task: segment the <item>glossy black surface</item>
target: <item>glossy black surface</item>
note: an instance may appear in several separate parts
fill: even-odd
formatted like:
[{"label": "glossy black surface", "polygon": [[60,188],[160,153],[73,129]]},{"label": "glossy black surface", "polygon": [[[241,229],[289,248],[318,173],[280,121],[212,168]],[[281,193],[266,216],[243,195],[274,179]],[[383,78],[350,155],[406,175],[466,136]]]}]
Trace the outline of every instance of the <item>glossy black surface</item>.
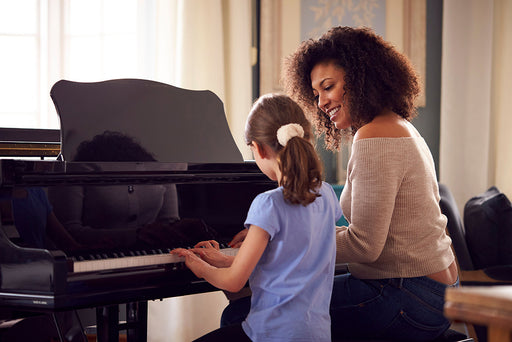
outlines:
[{"label": "glossy black surface", "polygon": [[[0,160],[0,189],[4,203],[17,189],[34,187],[41,188],[51,194],[53,189],[58,187],[62,191],[78,187],[89,189],[112,189],[122,197],[131,196],[130,191],[139,191],[145,187],[163,186],[177,190],[173,192],[177,205],[177,217],[159,222],[152,222],[127,229],[116,228],[114,238],[104,238],[102,243],[85,243],[75,236],[78,246],[51,240],[48,235],[44,246],[34,246],[24,241],[15,224],[3,216],[0,232],[0,306],[15,306],[41,310],[61,310],[71,308],[96,306],[162,298],[215,290],[211,286],[195,277],[180,264],[155,265],[140,267],[77,273],[71,271],[73,263],[83,260],[118,257],[125,255],[168,253],[170,249],[213,237],[221,242],[227,242],[241,229],[251,202],[258,193],[277,187],[275,183],[262,174],[253,162],[199,164],[144,162],[79,162]],[[120,245],[125,229],[128,234],[135,234],[135,240],[125,245]],[[94,236],[100,237],[109,231],[108,226],[93,230]],[[51,203],[57,213],[66,212],[66,204]],[[114,203],[123,200],[114,196],[108,200]],[[94,215],[98,215],[102,207],[96,207]]]}]

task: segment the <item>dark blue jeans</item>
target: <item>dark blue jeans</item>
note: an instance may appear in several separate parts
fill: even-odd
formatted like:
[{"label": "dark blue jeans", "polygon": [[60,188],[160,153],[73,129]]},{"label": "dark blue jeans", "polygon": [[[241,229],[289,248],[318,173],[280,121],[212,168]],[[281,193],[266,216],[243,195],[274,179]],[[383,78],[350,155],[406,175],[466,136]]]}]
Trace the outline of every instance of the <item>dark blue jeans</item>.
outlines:
[{"label": "dark blue jeans", "polygon": [[224,327],[229,326],[235,324],[239,324],[244,321],[248,314],[250,310],[251,304],[251,296],[247,296],[236,300],[230,301],[227,307],[223,311],[221,318],[220,327]]},{"label": "dark blue jeans", "polygon": [[241,324],[235,324],[233,325],[226,326],[215,330],[193,341],[194,342],[222,342],[226,341],[247,342],[251,342],[251,340],[245,333],[242,328]]},{"label": "dark blue jeans", "polygon": [[[333,338],[371,338],[414,341],[428,341],[436,338],[449,328],[450,322],[443,316],[444,296],[447,285],[435,281],[427,277],[382,279],[378,280],[362,280],[354,277],[350,274],[344,274],[335,277],[330,313],[331,313],[332,333]],[[458,282],[450,286],[458,286]]]}]

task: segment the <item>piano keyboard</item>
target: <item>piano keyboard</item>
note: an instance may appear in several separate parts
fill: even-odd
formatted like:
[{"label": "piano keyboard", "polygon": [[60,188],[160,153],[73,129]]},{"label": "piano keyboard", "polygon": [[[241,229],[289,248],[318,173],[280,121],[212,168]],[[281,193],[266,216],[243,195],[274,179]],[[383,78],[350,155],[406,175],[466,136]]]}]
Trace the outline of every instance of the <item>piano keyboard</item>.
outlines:
[{"label": "piano keyboard", "polygon": [[[102,258],[100,254],[95,259],[87,260],[74,261],[72,266],[72,272],[78,273],[87,272],[109,270],[125,268],[129,268],[146,266],[170,264],[175,264],[184,262],[185,258],[169,253],[170,249],[166,252],[162,252],[154,254],[108,257],[106,256]],[[230,255],[236,255],[238,248],[221,248],[220,250],[223,254]]]}]

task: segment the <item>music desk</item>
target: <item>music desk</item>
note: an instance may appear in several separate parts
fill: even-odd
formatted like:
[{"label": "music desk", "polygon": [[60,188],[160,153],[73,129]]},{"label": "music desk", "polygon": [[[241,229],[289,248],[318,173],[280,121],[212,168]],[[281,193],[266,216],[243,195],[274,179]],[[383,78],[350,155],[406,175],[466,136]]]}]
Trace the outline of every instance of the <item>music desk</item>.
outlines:
[{"label": "music desk", "polygon": [[488,342],[512,342],[512,286],[467,286],[458,288],[448,288],[446,292],[444,312],[449,319],[488,326]]}]

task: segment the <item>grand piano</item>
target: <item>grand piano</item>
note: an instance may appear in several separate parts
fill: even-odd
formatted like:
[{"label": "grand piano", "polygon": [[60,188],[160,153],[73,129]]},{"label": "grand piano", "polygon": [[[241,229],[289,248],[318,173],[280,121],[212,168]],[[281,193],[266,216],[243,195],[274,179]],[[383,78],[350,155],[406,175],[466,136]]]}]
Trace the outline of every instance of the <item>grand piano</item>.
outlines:
[{"label": "grand piano", "polygon": [[[118,341],[120,325],[117,305],[126,304],[128,341],[146,341],[147,301],[218,290],[203,280],[196,278],[170,250],[177,247],[188,247],[201,240],[214,238],[222,244],[228,242],[241,229],[250,203],[257,194],[275,187],[275,183],[260,172],[254,162],[244,160],[233,139],[226,120],[222,103],[213,92],[187,90],[148,80],[123,79],[91,83],[60,81],[53,86],[51,94],[61,121],[61,152],[56,160],[0,159],[0,192],[3,200],[15,198],[19,190],[43,190],[64,230],[60,235],[50,234],[48,226],[39,240],[31,239],[26,227],[2,216],[0,231],[0,308],[12,309],[18,312],[61,313],[83,308],[96,308],[98,341]],[[125,142],[100,144],[91,150],[91,143],[108,133],[127,138],[142,148],[144,155],[135,153]],[[64,235],[68,240],[59,240],[55,237]],[[225,253],[237,253],[226,247]],[[25,215],[31,215],[27,207]]]}]

